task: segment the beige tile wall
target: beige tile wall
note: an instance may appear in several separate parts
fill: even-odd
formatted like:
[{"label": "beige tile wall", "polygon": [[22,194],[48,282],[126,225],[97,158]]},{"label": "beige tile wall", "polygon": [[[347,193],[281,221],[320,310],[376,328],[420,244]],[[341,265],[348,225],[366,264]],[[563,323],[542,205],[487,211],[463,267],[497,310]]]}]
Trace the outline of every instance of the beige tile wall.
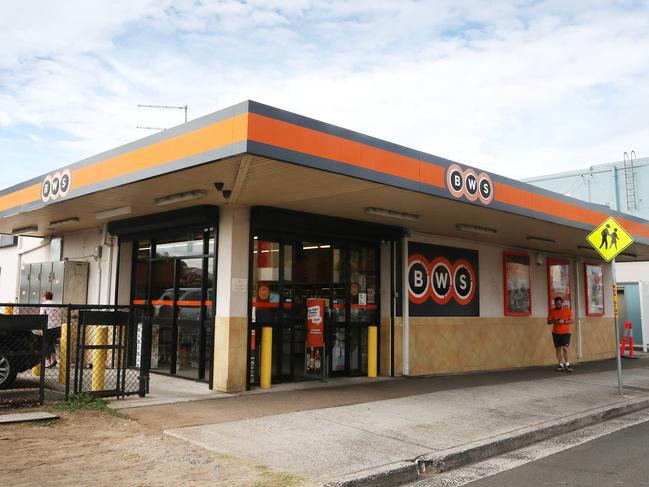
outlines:
[{"label": "beige tile wall", "polygon": [[[410,333],[410,375],[441,374],[554,364],[556,360],[551,335],[551,327],[546,324],[546,318],[515,317],[499,318],[419,318],[410,317],[409,321]],[[613,318],[602,318],[584,318],[582,322],[583,344],[583,356],[581,362],[614,357],[616,349]],[[576,334],[574,333],[570,350],[571,360],[576,362]]]},{"label": "beige tile wall", "polygon": [[216,317],[215,321],[213,386],[215,390],[226,392],[240,392],[245,390],[246,384],[247,331],[248,325],[248,317]]}]

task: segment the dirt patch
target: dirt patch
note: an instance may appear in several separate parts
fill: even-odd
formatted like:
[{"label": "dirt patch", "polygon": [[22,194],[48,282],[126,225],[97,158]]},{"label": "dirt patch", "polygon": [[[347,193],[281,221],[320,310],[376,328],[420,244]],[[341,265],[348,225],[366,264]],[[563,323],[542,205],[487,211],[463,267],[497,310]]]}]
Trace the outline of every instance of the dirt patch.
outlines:
[{"label": "dirt patch", "polygon": [[57,485],[138,486],[273,486],[278,487],[305,486],[309,483],[292,473],[278,472],[234,458],[216,454],[177,439],[164,437],[157,431],[146,427],[133,420],[127,420],[96,411],[81,410],[73,412],[57,412],[62,418],[42,423],[26,423],[5,425],[0,428],[0,448],[2,452],[2,484],[12,486]]}]

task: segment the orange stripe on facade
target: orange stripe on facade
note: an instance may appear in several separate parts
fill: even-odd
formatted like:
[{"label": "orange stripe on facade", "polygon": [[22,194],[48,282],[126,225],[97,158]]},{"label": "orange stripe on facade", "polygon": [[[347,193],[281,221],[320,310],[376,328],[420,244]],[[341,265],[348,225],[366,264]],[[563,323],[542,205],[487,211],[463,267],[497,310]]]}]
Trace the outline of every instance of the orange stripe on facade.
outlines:
[{"label": "orange stripe on facade", "polygon": [[247,113],[237,116],[177,137],[135,150],[131,152],[78,169],[72,173],[72,189],[75,189],[146,169],[218,148],[246,139],[247,125]]},{"label": "orange stripe on facade", "polygon": [[[340,162],[394,176],[416,181],[420,180],[420,164],[428,164],[422,163],[417,159],[397,154],[389,151],[303,127],[250,112],[248,134],[249,140],[276,146],[295,151]],[[431,168],[426,174],[429,183],[440,187],[444,185],[444,171],[442,167],[437,170]]]},{"label": "orange stripe on facade", "polygon": [[35,201],[40,200],[41,196],[41,184],[38,183],[0,197],[0,211],[18,207],[25,204]]},{"label": "orange stripe on facade", "polygon": [[[495,182],[495,200],[510,205],[528,209],[550,215],[595,226],[601,224],[609,215],[599,211],[563,201],[544,195],[500,183]],[[622,218],[616,217],[619,222],[629,232],[640,237],[649,238],[649,226],[630,221]]]},{"label": "orange stripe on facade", "polygon": [[[188,307],[197,307],[201,305],[201,300],[177,300],[176,303],[177,306]],[[175,303],[173,300],[152,300],[151,303],[153,305],[162,305],[171,306]],[[136,300],[132,300],[132,304],[137,305],[141,305],[147,302],[144,300],[138,299]],[[206,300],[205,303],[206,306],[211,306],[214,302],[211,300]]]},{"label": "orange stripe on facade", "polygon": [[[245,141],[247,137],[248,114],[244,113],[229,119],[224,120],[209,126],[114,157],[100,161],[72,171],[72,189],[78,189],[119,177],[216,149],[235,143]],[[41,182],[0,197],[0,212],[41,200]]]},{"label": "orange stripe on facade", "polygon": [[[364,144],[303,127],[250,112],[248,136],[250,140],[336,161],[441,188],[446,188],[445,177],[446,169],[439,165],[429,163]],[[600,224],[609,215],[599,211],[505,184],[495,182],[495,200],[516,207],[595,226]],[[649,239],[649,226],[639,223],[616,217],[626,230],[636,236]]]},{"label": "orange stripe on facade", "polygon": [[[245,113],[209,126],[77,169],[72,172],[72,189],[78,189],[226,146],[238,142],[250,140],[322,158],[440,188],[445,188],[445,167],[337,136],[254,113]],[[495,182],[495,200],[516,207],[594,226],[600,224],[608,215],[603,212],[502,183]],[[40,201],[41,184],[39,183],[0,197],[0,212],[30,203]],[[649,226],[622,218],[616,217],[628,232],[638,237],[649,239]]]}]

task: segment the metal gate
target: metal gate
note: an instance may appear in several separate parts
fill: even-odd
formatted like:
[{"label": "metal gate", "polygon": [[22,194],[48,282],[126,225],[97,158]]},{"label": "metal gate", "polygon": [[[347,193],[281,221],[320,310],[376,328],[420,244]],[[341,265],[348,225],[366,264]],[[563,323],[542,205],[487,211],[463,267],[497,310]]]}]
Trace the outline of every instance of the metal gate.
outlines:
[{"label": "metal gate", "polygon": [[[4,382],[0,380],[0,407],[15,405],[20,397],[21,402],[38,403],[44,399],[53,401],[70,398],[74,394],[82,392],[102,396],[120,397],[137,394],[143,397],[147,393],[150,361],[151,306],[112,305],[8,304],[0,303],[0,379],[8,362],[10,366],[4,373]],[[20,358],[14,355],[28,352],[30,357]],[[16,329],[18,322],[23,326]]]},{"label": "metal gate", "polygon": [[129,392],[127,385],[127,329],[131,321],[131,312],[118,310],[103,311],[89,310],[79,310],[77,325],[77,334],[75,360],[74,393],[88,392],[95,395],[123,397]]}]

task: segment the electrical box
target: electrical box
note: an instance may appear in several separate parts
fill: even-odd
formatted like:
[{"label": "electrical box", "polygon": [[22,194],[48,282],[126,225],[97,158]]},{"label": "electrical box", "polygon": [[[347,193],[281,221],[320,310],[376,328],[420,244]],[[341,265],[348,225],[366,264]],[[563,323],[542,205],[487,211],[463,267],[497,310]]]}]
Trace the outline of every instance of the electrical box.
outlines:
[{"label": "electrical box", "polygon": [[39,304],[42,300],[42,292],[49,291],[53,292],[53,302],[57,304],[87,304],[87,293],[89,266],[88,262],[64,261],[26,264],[21,264],[18,303],[25,304]]}]

